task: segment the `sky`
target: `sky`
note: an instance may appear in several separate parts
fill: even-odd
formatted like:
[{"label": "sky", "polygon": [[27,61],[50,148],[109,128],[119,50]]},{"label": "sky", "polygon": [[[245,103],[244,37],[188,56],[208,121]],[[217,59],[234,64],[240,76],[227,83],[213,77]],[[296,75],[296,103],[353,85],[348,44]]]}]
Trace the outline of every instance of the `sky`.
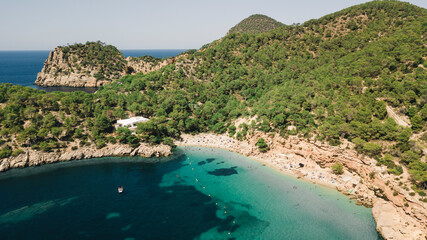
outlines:
[{"label": "sky", "polygon": [[[197,49],[204,45],[224,36],[229,29],[245,18],[253,14],[264,14],[285,24],[302,23],[311,19],[315,19],[351,6],[366,2],[366,0],[238,0],[101,0],[0,0],[0,50],[51,50],[58,46],[80,42],[93,41],[99,40],[115,46],[120,49]],[[409,2],[420,7],[427,8],[427,0],[409,0]]]}]

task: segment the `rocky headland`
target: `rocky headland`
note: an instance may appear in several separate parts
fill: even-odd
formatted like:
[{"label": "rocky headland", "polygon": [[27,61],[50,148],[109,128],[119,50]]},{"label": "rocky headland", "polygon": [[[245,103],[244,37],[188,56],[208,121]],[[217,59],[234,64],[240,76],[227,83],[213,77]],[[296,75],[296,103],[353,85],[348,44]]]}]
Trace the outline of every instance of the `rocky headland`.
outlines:
[{"label": "rocky headland", "polygon": [[127,74],[143,73],[144,74],[158,70],[166,65],[173,64],[176,60],[176,58],[159,59],[150,57],[146,58],[140,57],[129,57],[125,58],[119,50],[113,46],[104,44],[100,42],[87,42],[89,43],[57,47],[51,52],[46,60],[42,69],[38,74],[35,83],[36,85],[48,87],[53,86],[84,87],[99,87],[119,79]]},{"label": "rocky headland", "polygon": [[30,148],[23,149],[23,152],[19,155],[6,158],[0,160],[0,172],[15,168],[21,168],[31,166],[36,166],[58,162],[85,159],[105,157],[116,156],[139,156],[148,158],[151,157],[169,157],[172,153],[172,149],[170,146],[161,144],[159,145],[153,145],[142,143],[141,145],[135,148],[124,144],[110,144],[102,148],[98,148],[95,146],[85,146],[75,149],[71,146],[58,152],[45,152],[34,150]]}]

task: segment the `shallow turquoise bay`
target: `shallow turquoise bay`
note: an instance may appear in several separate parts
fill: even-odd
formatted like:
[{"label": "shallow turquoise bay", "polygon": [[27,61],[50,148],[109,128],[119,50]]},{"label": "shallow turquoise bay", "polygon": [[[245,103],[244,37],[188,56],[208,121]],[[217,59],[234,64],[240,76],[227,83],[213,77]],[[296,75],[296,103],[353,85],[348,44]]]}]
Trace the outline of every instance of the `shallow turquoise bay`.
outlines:
[{"label": "shallow turquoise bay", "polygon": [[[365,239],[380,239],[370,209],[358,205],[337,191],[302,181],[278,172],[243,156],[230,152],[217,149],[193,147],[185,147],[178,150],[180,157],[169,162],[147,164],[143,158],[109,158],[85,160],[55,164],[33,168],[14,170],[0,174],[0,189],[2,193],[0,201],[0,239]],[[118,185],[123,185],[125,190],[123,194],[117,194]]]}]

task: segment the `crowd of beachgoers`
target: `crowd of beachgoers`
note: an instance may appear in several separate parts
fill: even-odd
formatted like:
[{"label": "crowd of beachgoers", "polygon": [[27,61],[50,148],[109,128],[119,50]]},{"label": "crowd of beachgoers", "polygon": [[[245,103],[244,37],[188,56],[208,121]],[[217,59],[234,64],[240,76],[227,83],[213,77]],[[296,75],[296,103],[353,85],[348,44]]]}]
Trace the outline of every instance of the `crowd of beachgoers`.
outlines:
[{"label": "crowd of beachgoers", "polygon": [[193,135],[186,134],[182,135],[182,139],[175,143],[179,146],[195,146],[219,148],[239,153],[258,161],[277,170],[312,182],[330,187],[335,188],[340,184],[351,184],[349,192],[356,188],[359,181],[358,177],[346,172],[340,176],[333,174],[331,168],[321,168],[315,161],[300,156],[293,153],[285,152],[278,149],[272,149],[266,153],[261,153],[255,145],[251,144],[247,141],[239,141],[228,136],[209,133],[201,133],[203,134]]}]

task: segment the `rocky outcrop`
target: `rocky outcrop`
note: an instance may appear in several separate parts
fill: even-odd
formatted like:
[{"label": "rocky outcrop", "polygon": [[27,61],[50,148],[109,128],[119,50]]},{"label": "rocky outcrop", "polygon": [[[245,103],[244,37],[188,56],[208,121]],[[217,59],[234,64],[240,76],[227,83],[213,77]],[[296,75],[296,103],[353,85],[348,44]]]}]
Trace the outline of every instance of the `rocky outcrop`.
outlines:
[{"label": "rocky outcrop", "polygon": [[46,60],[42,69],[38,74],[35,83],[37,85],[46,87],[51,86],[86,87],[99,87],[109,83],[122,77],[127,74],[144,73],[144,74],[155,71],[175,62],[177,58],[170,58],[161,60],[156,58],[141,58],[131,57],[125,58],[114,46],[107,46],[99,42],[95,43],[79,44],[63,47],[57,47],[51,52]]},{"label": "rocky outcrop", "polygon": [[[104,48],[108,48],[110,46],[105,46],[100,43],[89,43],[85,45],[75,45],[64,47],[58,47],[54,49],[46,60],[42,69],[38,74],[35,83],[36,85],[45,86],[58,86],[81,87],[99,87],[121,77],[125,74],[125,61],[123,56],[118,50],[111,46],[117,52],[103,50]],[[90,47],[93,45],[97,47]]]},{"label": "rocky outcrop", "polygon": [[[38,73],[37,78],[35,82],[36,85],[45,86],[59,86],[82,87],[96,87],[102,85],[101,81],[98,83],[96,78],[93,75],[94,69],[83,69],[83,71],[73,72],[75,71],[68,71],[72,68],[69,65],[68,61],[64,59],[63,53],[61,49],[57,48],[55,50],[49,53],[49,56],[45,62],[41,72]],[[63,72],[61,71],[66,70]]]},{"label": "rocky outcrop", "polygon": [[138,58],[132,57],[128,57],[126,58],[127,66],[126,73],[130,74],[131,73],[143,73],[145,74],[154,71],[156,71],[166,66],[175,62],[176,58],[169,58],[158,62],[154,62],[144,61]]},{"label": "rocky outcrop", "polygon": [[[378,199],[374,204],[372,212],[377,224],[377,231],[386,239],[402,239],[424,240],[426,235],[421,229],[418,222],[411,218],[410,218],[400,209],[395,206],[390,202],[380,199]],[[402,231],[402,226],[406,230]]]},{"label": "rocky outcrop", "polygon": [[87,146],[74,150],[69,148],[60,152],[43,152],[30,149],[25,149],[23,154],[16,156],[0,160],[0,172],[15,168],[20,168],[30,166],[37,166],[57,162],[103,157],[116,156],[140,156],[148,158],[151,157],[166,157],[172,155],[172,150],[170,146],[161,144],[159,145],[152,145],[143,143],[138,147],[134,148],[127,145],[117,144],[107,145],[106,147],[99,149],[93,146]]}]

